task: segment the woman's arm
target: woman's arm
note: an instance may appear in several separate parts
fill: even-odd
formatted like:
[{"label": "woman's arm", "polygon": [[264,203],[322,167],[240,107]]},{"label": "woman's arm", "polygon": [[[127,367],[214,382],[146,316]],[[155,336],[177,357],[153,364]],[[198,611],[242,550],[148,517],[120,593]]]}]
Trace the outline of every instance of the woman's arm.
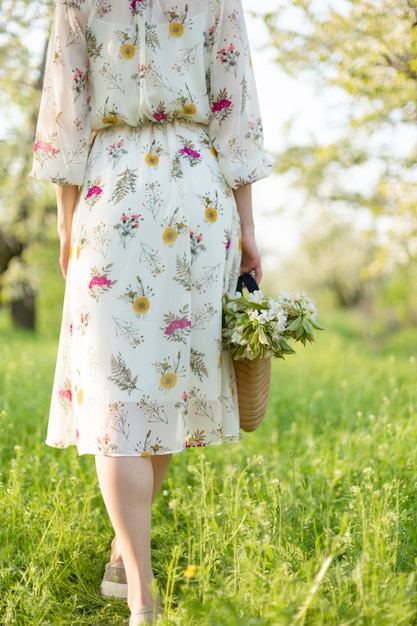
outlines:
[{"label": "woman's arm", "polygon": [[242,257],[240,273],[246,273],[255,272],[254,277],[257,283],[260,283],[262,275],[261,259],[255,241],[254,224],[252,206],[252,194],[251,183],[233,190],[241,222],[242,240]]},{"label": "woman's arm", "polygon": [[69,259],[73,215],[78,195],[78,186],[74,185],[63,186],[55,184],[58,217],[57,224],[57,228],[60,240],[60,264],[63,277],[66,278]]}]

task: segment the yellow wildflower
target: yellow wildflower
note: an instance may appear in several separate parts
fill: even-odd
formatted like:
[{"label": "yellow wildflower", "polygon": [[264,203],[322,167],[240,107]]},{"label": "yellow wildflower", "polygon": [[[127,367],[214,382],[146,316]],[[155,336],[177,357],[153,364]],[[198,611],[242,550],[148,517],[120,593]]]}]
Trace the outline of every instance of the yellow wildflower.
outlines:
[{"label": "yellow wildflower", "polygon": [[102,123],[107,125],[111,124],[116,125],[119,123],[119,119],[117,115],[113,115],[109,114],[111,115],[103,116],[102,121]]},{"label": "yellow wildflower", "polygon": [[183,104],[182,110],[183,108],[183,113],[186,115],[193,115],[196,113],[197,109],[195,104],[193,103],[188,103],[184,105]]},{"label": "yellow wildflower", "polygon": [[187,566],[183,573],[184,577],[189,579],[194,577],[196,574],[198,569],[196,565],[192,564],[188,565]]},{"label": "yellow wildflower", "polygon": [[170,227],[167,227],[164,231],[162,237],[163,242],[168,245],[174,243],[176,240],[178,236],[177,232],[174,228]]},{"label": "yellow wildflower", "polygon": [[159,156],[155,154],[149,153],[145,155],[145,162],[148,166],[153,167],[157,167],[159,163]]},{"label": "yellow wildflower", "polygon": [[135,299],[132,304],[134,311],[138,314],[145,314],[150,308],[150,303],[149,299],[143,296],[140,296]]},{"label": "yellow wildflower", "polygon": [[212,207],[207,207],[205,211],[205,218],[209,223],[213,223],[217,221],[218,215],[216,208]]},{"label": "yellow wildflower", "polygon": [[172,22],[169,24],[168,31],[169,29],[169,34],[171,37],[178,38],[182,36],[184,31],[184,25],[180,22]]},{"label": "yellow wildflower", "polygon": [[160,380],[160,384],[161,388],[166,389],[171,389],[175,387],[176,386],[178,377],[177,376],[174,372],[166,372],[161,376]]},{"label": "yellow wildflower", "polygon": [[130,43],[125,43],[121,45],[120,50],[120,56],[126,60],[129,60],[133,58],[135,54],[135,47]]}]

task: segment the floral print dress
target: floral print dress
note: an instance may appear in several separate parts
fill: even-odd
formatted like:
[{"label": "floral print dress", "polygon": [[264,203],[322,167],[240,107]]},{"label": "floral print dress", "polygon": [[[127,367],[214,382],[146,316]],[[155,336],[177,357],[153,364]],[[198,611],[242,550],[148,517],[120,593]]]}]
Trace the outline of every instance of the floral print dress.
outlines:
[{"label": "floral print dress", "polygon": [[221,306],[223,293],[234,291],[240,264],[240,224],[232,189],[269,175],[270,165],[263,152],[261,125],[241,0],[57,0],[35,142],[32,176],[60,184],[80,186],[73,224],[72,242],[47,440],[53,447],[77,446],[80,454],[148,455],[178,452],[185,448],[238,440],[239,422],[233,367],[229,355],[221,349]]}]

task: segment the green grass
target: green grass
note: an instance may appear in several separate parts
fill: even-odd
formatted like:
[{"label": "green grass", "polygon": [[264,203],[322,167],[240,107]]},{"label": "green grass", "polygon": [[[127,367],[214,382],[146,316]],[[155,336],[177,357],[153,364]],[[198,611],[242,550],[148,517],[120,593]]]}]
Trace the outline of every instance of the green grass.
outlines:
[{"label": "green grass", "polygon": [[[274,363],[271,401],[266,419],[257,432],[243,435],[241,443],[177,454],[154,511],[153,550],[154,566],[165,604],[166,624],[186,626],[209,625],[363,625],[388,626],[417,624],[416,425],[417,400],[415,335],[406,333],[379,341],[377,347],[365,337],[354,317],[328,316],[322,312],[320,318],[328,329],[318,336],[317,345],[299,349],[296,356]],[[39,329],[37,335],[11,330],[6,313],[0,310],[0,511],[0,623],[7,625],[127,625],[128,611],[124,603],[103,601],[97,594],[112,535],[96,481],[92,457],[78,457],[75,450],[55,451],[43,445],[59,323],[59,284],[55,277],[41,295]],[[196,566],[195,576],[186,579],[184,571],[188,565]]]}]

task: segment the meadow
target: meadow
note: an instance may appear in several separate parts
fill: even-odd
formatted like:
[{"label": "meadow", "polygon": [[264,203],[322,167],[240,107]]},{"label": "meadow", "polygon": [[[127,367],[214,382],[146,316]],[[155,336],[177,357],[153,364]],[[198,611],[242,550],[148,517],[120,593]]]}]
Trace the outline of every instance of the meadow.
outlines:
[{"label": "meadow", "polygon": [[[202,626],[360,625],[393,626],[417,624],[416,422],[417,402],[415,331],[406,331],[374,340],[359,316],[323,310],[319,313],[326,330],[318,335],[316,344],[298,349],[296,355],[274,363],[271,402],[264,422],[257,432],[243,435],[240,444],[188,451],[176,457],[154,509],[153,559],[165,609],[163,625]],[[34,334],[12,329],[6,310],[0,310],[0,623],[13,626],[40,625],[127,626],[128,610],[124,602],[103,600],[97,593],[113,536],[97,485],[92,457],[78,457],[75,450],[57,451],[43,445],[56,348],[62,286],[46,259],[39,299],[38,331]]]}]

